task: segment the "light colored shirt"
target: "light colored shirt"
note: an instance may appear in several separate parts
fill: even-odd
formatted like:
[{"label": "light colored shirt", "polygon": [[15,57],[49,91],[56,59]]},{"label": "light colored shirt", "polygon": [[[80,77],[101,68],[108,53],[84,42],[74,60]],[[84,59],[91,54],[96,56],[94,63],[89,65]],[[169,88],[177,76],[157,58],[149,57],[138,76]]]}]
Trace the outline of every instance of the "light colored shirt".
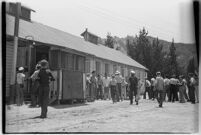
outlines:
[{"label": "light colored shirt", "polygon": [[151,86],[155,86],[155,78],[151,78]]},{"label": "light colored shirt", "polygon": [[190,84],[191,86],[195,84],[196,82],[193,76],[192,78],[191,76],[190,80]]},{"label": "light colored shirt", "polygon": [[156,77],[156,86],[155,84],[156,90],[160,90],[160,91],[164,90],[164,81],[162,77],[161,76],[157,76],[159,77]]},{"label": "light colored shirt", "polygon": [[146,87],[150,87],[151,85],[150,81],[149,80],[146,80],[145,84],[146,82]]},{"label": "light colored shirt", "polygon": [[103,85],[103,82],[101,78],[100,78],[98,79],[97,80],[97,84],[99,85]]},{"label": "light colored shirt", "polygon": [[105,78],[107,77],[103,77],[102,81],[103,79],[103,85],[104,87],[108,87],[111,79],[109,77]]},{"label": "light colored shirt", "polygon": [[115,78],[117,82],[118,83],[122,83],[123,79],[120,75],[116,75],[118,76],[115,76]]},{"label": "light colored shirt", "polygon": [[170,80],[167,78],[165,78],[164,81],[164,85],[167,86],[170,84]]},{"label": "light colored shirt", "polygon": [[22,73],[17,73],[17,80],[16,78],[17,84],[23,84],[24,83],[25,75]]},{"label": "light colored shirt", "polygon": [[38,77],[38,74],[40,70],[37,70],[32,74],[31,78],[34,82]]},{"label": "light colored shirt", "polygon": [[117,83],[116,78],[115,80],[114,78],[110,80],[110,85],[112,86],[116,86]]},{"label": "light colored shirt", "polygon": [[173,78],[170,79],[170,84],[176,85],[177,83],[177,79]]}]

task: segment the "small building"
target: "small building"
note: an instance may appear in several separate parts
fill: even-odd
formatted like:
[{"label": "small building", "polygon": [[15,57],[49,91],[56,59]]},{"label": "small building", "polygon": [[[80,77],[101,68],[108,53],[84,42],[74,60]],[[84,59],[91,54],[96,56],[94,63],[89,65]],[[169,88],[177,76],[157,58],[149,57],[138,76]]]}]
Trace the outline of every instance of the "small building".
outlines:
[{"label": "small building", "polygon": [[[84,38],[79,37],[71,34],[42,24],[34,21],[29,18],[32,10],[28,8],[24,8],[29,11],[28,19],[21,17],[19,23],[19,39],[18,44],[17,63],[17,67],[23,66],[26,70],[25,71],[26,76],[30,76],[34,71],[35,65],[42,59],[47,59],[49,62],[49,66],[55,77],[56,81],[51,84],[51,90],[50,97],[56,99],[60,100],[73,99],[82,99],[86,98],[85,91],[85,75],[92,72],[94,70],[99,74],[104,75],[105,72],[109,75],[114,74],[116,70],[120,71],[123,77],[128,77],[131,69],[136,71],[137,78],[143,79],[147,76],[146,72],[147,68],[146,68],[128,56],[114,49],[109,48],[103,45],[99,44],[98,40],[99,38],[94,34],[90,33],[87,29],[81,34]],[[10,87],[9,89],[11,68],[13,61],[13,53],[15,17],[8,12],[11,10],[7,10],[6,19],[6,97],[10,97]],[[27,81],[27,85],[25,88],[25,93],[29,94],[30,92],[29,84]]]}]

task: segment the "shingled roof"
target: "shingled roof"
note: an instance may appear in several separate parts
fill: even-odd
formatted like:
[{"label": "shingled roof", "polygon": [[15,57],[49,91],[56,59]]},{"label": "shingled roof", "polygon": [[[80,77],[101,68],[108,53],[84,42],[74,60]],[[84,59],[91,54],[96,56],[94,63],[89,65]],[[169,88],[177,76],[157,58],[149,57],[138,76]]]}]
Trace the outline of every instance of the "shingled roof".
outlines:
[{"label": "shingled roof", "polygon": [[[95,45],[91,43],[84,40],[84,39],[66,32],[50,27],[34,21],[30,22],[22,20],[20,20],[19,27],[19,37],[25,39],[26,36],[30,35],[34,37],[34,41],[36,41],[48,44],[57,45],[63,47],[72,49],[81,52],[92,55],[99,58],[105,59],[119,63],[121,63],[127,65],[132,66],[146,70],[149,70],[128,56],[117,50],[106,47],[103,45]],[[13,16],[7,15],[6,16],[6,31],[7,35],[13,36],[14,34],[14,22],[15,20]]]}]

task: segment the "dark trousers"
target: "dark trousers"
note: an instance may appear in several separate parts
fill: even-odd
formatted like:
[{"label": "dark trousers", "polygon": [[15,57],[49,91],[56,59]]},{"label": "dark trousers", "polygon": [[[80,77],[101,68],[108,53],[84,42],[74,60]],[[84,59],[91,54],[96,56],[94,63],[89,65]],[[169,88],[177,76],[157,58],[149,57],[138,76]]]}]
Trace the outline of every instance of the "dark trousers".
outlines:
[{"label": "dark trousers", "polygon": [[153,92],[153,99],[157,99],[157,95],[158,93],[155,89]]},{"label": "dark trousers", "polygon": [[156,93],[157,96],[157,100],[160,106],[161,105],[162,106],[164,99],[164,94],[165,92],[161,90],[156,90],[157,95]]},{"label": "dark trousers", "polygon": [[102,85],[98,85],[97,92],[97,99],[103,99],[103,94]]},{"label": "dark trousers", "polygon": [[176,85],[176,96],[175,94],[176,98],[176,101],[179,101],[179,95],[178,97],[179,90],[179,86]]},{"label": "dark trousers", "polygon": [[38,94],[39,90],[39,82],[35,81],[34,81],[32,85],[31,92],[31,104],[32,106],[36,106],[38,103],[38,96],[39,92]]},{"label": "dark trousers", "polygon": [[150,91],[150,97],[151,99],[154,98],[154,93],[153,88],[154,90],[154,86],[151,86]]},{"label": "dark trousers", "polygon": [[132,88],[130,88],[129,94],[130,104],[133,104],[133,96],[135,96],[135,102],[137,102],[136,98],[137,92],[137,90]]},{"label": "dark trousers", "polygon": [[121,91],[122,91],[121,88],[121,83],[117,83],[117,100],[119,103],[119,100],[122,100]]},{"label": "dark trousers", "polygon": [[170,96],[169,101],[170,101],[174,102],[176,99],[177,96],[178,98],[177,90],[177,86],[172,84],[170,84]]},{"label": "dark trousers", "polygon": [[47,117],[47,113],[48,109],[46,108],[48,108],[49,100],[49,86],[39,86],[39,103],[41,106],[41,116],[43,117]]},{"label": "dark trousers", "polygon": [[113,85],[110,86],[111,92],[111,96],[113,103],[116,102],[116,97],[117,96],[116,92],[117,94],[116,90],[116,86],[111,86]]},{"label": "dark trousers", "polygon": [[189,97],[191,102],[194,103],[195,103],[195,90],[194,86],[189,86]]},{"label": "dark trousers", "polygon": [[165,87],[164,98],[164,102],[166,98],[166,95],[169,101],[170,97],[170,85],[166,85]]},{"label": "dark trousers", "polygon": [[145,87],[145,91],[143,97],[145,100],[146,98],[146,93],[148,93],[149,100],[150,98],[151,100],[151,95],[150,88],[149,87]]}]

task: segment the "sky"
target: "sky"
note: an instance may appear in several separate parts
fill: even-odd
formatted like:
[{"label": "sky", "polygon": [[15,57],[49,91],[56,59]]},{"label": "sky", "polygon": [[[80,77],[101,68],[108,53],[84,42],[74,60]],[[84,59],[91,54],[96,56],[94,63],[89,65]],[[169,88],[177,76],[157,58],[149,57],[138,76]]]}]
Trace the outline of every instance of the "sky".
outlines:
[{"label": "sky", "polygon": [[36,11],[32,13],[32,20],[58,29],[72,34],[81,37],[80,34],[87,28],[91,32],[102,38],[105,38],[108,32],[113,36],[126,37],[127,35],[134,36],[139,33],[140,29],[145,28],[148,32],[150,36],[157,37],[164,40],[171,41],[173,37],[175,42],[190,43],[194,43],[194,28],[193,23],[192,0],[8,0],[16,3],[16,1],[20,2],[24,5]]}]

